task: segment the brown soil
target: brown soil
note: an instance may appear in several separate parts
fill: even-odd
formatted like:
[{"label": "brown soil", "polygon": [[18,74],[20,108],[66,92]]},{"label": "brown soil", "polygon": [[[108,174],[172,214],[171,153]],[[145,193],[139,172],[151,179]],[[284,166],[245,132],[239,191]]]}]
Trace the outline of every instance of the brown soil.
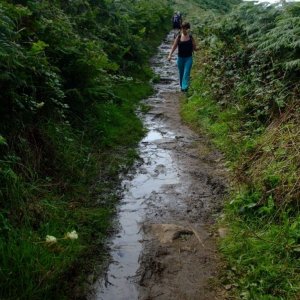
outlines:
[{"label": "brown soil", "polygon": [[139,282],[140,286],[139,299],[145,300],[156,299],[161,300],[166,299],[179,300],[192,299],[199,300],[226,299],[226,289],[220,285],[218,278],[218,270],[221,263],[216,244],[217,235],[214,229],[214,223],[221,210],[226,189],[226,172],[222,164],[222,156],[209,145],[206,137],[197,135],[182,123],[179,113],[181,93],[175,92],[162,94],[164,100],[157,104],[150,112],[154,118],[160,118],[164,120],[164,125],[176,132],[176,142],[162,143],[160,148],[172,150],[172,154],[180,167],[180,184],[167,186],[164,189],[164,197],[168,198],[167,204],[155,209],[150,210],[143,225],[144,233],[143,252],[140,257]]}]

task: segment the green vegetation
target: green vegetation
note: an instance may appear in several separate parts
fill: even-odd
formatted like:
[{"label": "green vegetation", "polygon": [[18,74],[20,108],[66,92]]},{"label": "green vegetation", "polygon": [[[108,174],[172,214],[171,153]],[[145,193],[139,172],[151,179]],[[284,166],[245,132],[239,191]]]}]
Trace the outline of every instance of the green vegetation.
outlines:
[{"label": "green vegetation", "polygon": [[194,10],[193,18],[199,19],[194,29],[195,35],[199,37],[200,51],[196,56],[197,62],[194,68],[192,88],[182,107],[182,114],[185,120],[197,128],[205,128],[216,144],[225,153],[226,166],[232,170],[233,190],[226,205],[224,217],[220,220],[221,224],[229,229],[227,237],[221,241],[220,247],[228,263],[227,268],[224,273],[223,284],[232,286],[232,295],[238,299],[298,299],[300,292],[299,254],[300,238],[299,224],[300,168],[300,142],[299,135],[300,121],[299,93],[300,85],[299,76],[300,68],[299,53],[300,7],[299,3],[290,3],[281,7],[258,5],[244,3],[232,8],[229,13],[221,14],[211,11]]},{"label": "green vegetation", "polygon": [[[105,254],[102,243],[109,233],[111,218],[117,198],[116,191],[120,172],[125,171],[136,157],[135,146],[144,133],[140,120],[134,114],[139,100],[152,92],[149,81],[153,75],[148,66],[148,60],[168,28],[171,13],[165,1],[122,1],[100,0],[51,1],[1,0],[0,5],[0,231],[0,299],[71,299],[82,294],[85,274],[93,272],[95,259],[102,259]],[[78,238],[72,239],[65,235],[76,230]],[[57,238],[56,242],[46,242],[47,235]]]},{"label": "green vegetation", "polygon": [[[92,0],[54,1],[0,0],[0,281],[0,299],[72,299],[84,293],[85,274],[94,272],[95,260],[103,260],[106,254],[102,244],[111,229],[111,219],[117,199],[116,191],[120,173],[126,170],[136,157],[135,146],[144,133],[141,122],[135,114],[139,100],[152,92],[148,80],[158,80],[149,69],[148,60],[168,28],[172,12],[169,7],[171,1],[123,0]],[[299,82],[300,64],[299,53],[300,3],[291,3],[278,7],[242,3],[238,0],[174,0],[173,9],[180,10],[191,23],[194,35],[199,38],[200,51],[196,55],[192,86],[181,108],[184,119],[197,129],[204,128],[227,158],[226,166],[232,170],[234,184],[221,223],[230,230],[220,247],[228,263],[222,282],[232,287],[232,294],[238,299],[298,299],[300,294],[299,254],[300,250],[300,228],[299,199],[300,193]]]}]

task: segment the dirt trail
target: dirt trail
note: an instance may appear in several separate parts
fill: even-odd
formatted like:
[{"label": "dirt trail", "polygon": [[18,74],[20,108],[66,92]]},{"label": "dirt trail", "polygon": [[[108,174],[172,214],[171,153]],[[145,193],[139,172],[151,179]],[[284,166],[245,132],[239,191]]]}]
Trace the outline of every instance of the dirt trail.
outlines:
[{"label": "dirt trail", "polygon": [[[164,119],[165,125],[170,127],[175,132],[177,139],[173,142],[160,142],[160,148],[172,151],[173,159],[177,162],[180,172],[180,183],[165,186],[163,194],[165,205],[147,213],[147,217],[143,225],[145,234],[143,243],[144,247],[140,260],[141,266],[139,270],[141,288],[139,299],[176,299],[180,300],[189,299],[202,300],[223,299],[223,292],[216,287],[215,282],[219,261],[217,253],[214,234],[211,226],[220,211],[226,186],[224,169],[219,165],[221,159],[220,154],[209,147],[206,139],[195,134],[181,122],[179,115],[179,93],[167,93],[163,95],[165,101],[154,107],[154,115]],[[153,207],[158,202],[161,194],[151,199]]]},{"label": "dirt trail", "polygon": [[112,260],[105,277],[98,280],[89,299],[119,300],[151,299],[186,300],[224,299],[224,292],[215,285],[215,281],[219,262],[214,235],[211,231],[211,226],[220,212],[226,188],[226,174],[221,164],[222,158],[220,154],[209,146],[206,138],[196,134],[181,122],[179,111],[179,105],[182,95],[178,90],[178,82],[176,64],[174,60],[170,63],[166,62],[166,57],[173,39],[171,32],[152,61],[153,68],[162,78],[155,86],[156,94],[143,102],[152,108],[146,115],[141,115],[148,132],[147,136],[141,141],[139,149],[141,159],[130,174],[123,180],[123,198],[120,204],[118,218],[120,230],[111,242],[111,254]]}]

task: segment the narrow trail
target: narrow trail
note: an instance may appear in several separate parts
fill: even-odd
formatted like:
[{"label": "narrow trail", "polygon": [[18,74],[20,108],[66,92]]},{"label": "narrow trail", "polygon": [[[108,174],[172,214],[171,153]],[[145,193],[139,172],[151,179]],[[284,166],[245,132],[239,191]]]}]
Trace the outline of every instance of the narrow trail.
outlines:
[{"label": "narrow trail", "polygon": [[181,122],[179,111],[179,106],[181,94],[178,90],[178,82],[175,58],[169,63],[166,59],[174,34],[170,33],[160,47],[158,53],[152,60],[153,69],[162,78],[155,86],[155,94],[143,102],[151,107],[147,114],[141,116],[148,133],[139,146],[140,159],[131,173],[124,178],[122,185],[124,189],[123,196],[119,206],[118,220],[120,230],[113,238],[110,245],[112,261],[105,277],[98,280],[94,286],[94,290],[89,299],[117,300],[152,299],[181,299],[210,300],[224,298],[223,291],[215,287],[214,282],[219,262],[214,236],[209,229],[220,211],[224,194],[226,190],[226,175],[220,163],[221,157],[219,153],[209,147],[206,138],[196,134]]}]

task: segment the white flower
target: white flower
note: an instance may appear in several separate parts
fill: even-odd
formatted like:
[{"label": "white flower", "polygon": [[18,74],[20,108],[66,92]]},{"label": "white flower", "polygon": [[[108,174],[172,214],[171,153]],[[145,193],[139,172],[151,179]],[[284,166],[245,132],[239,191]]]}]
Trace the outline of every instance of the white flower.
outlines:
[{"label": "white flower", "polygon": [[43,107],[45,103],[43,102],[39,102],[41,103],[37,103],[36,106],[38,109]]},{"label": "white flower", "polygon": [[66,234],[66,238],[71,239],[71,240],[78,239],[78,235],[76,231],[74,230],[71,232],[67,232]]},{"label": "white flower", "polygon": [[49,235],[47,235],[46,238],[46,242],[49,243],[56,243],[57,241],[56,237]]}]

